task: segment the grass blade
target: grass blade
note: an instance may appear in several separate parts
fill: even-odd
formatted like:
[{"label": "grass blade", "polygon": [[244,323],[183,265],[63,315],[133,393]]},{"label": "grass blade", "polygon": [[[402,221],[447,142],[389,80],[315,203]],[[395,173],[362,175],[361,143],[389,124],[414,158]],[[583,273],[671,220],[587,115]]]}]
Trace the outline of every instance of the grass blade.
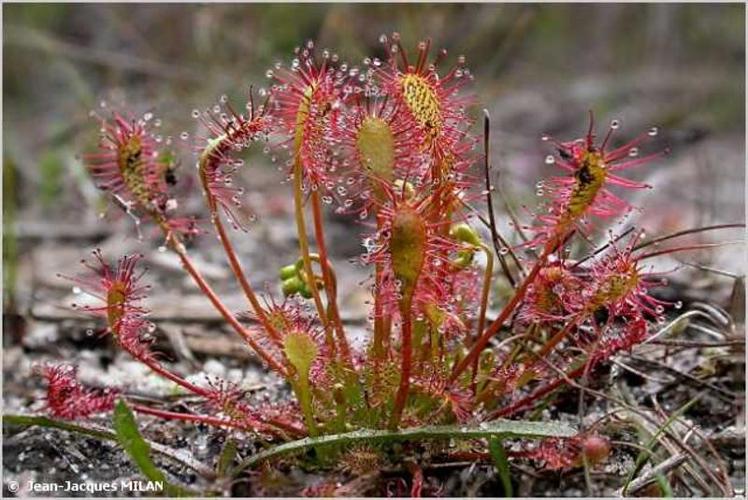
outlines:
[{"label": "grass blade", "polygon": [[[12,414],[2,416],[3,426],[31,427],[36,426],[61,430],[76,433],[94,438],[103,441],[118,441],[116,433],[106,428],[99,426],[76,424],[69,422],[51,419],[45,416],[22,415]],[[150,443],[151,450],[192,469],[207,479],[211,479],[215,477],[214,471],[203,464],[193,459],[192,456],[157,443]]]},{"label": "grass blade", "polygon": [[661,474],[656,475],[656,480],[661,490],[663,498],[672,498],[673,494],[672,489],[669,482],[665,476]]},{"label": "grass blade", "polygon": [[184,488],[169,483],[165,475],[153,462],[150,456],[150,447],[140,434],[133,414],[124,401],[120,400],[115,407],[113,421],[118,441],[145,477],[150,480],[162,484],[164,488],[163,492],[170,496],[195,496],[191,492]]},{"label": "grass blade", "polygon": [[489,450],[497,469],[504,491],[504,497],[513,497],[513,488],[511,480],[511,473],[509,468],[509,464],[501,436],[496,436],[489,439]]},{"label": "grass blade", "polygon": [[231,437],[228,437],[222,449],[216,465],[216,476],[221,477],[228,475],[229,470],[232,465],[237,455],[237,441]]},{"label": "grass blade", "polygon": [[22,427],[37,426],[48,428],[53,428],[82,434],[102,440],[118,440],[115,433],[108,431],[96,429],[62,421],[54,420],[44,416],[10,415],[5,415],[2,417],[3,425],[18,426]]},{"label": "grass blade", "polygon": [[313,438],[307,438],[282,444],[256,454],[243,462],[234,470],[237,472],[271,458],[302,451],[315,447],[342,445],[348,446],[362,442],[368,444],[436,439],[473,439],[484,438],[489,439],[498,435],[504,437],[542,438],[549,437],[569,437],[576,434],[576,430],[566,424],[507,420],[498,420],[475,426],[429,426],[395,431],[364,429],[347,433],[321,436]]}]

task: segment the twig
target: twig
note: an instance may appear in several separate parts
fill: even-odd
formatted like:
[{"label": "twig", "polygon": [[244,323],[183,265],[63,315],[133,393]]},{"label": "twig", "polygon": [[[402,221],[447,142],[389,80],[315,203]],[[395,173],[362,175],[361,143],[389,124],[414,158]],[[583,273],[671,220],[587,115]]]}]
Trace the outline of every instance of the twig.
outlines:
[{"label": "twig", "polygon": [[703,250],[705,249],[718,248],[730,245],[743,245],[746,243],[742,240],[732,240],[730,241],[726,241],[715,243],[708,243],[691,245],[680,247],[670,248],[649,252],[639,256],[635,259],[639,261],[663,255],[667,255],[682,251]]},{"label": "twig", "polygon": [[[696,310],[691,310],[682,314],[673,320],[647,339],[643,341],[641,345],[651,343],[660,337],[672,330],[683,321],[694,316],[700,316],[709,320],[713,319],[707,313]],[[691,327],[695,325],[688,324]]]},{"label": "twig", "polygon": [[745,340],[738,340],[719,342],[706,342],[683,340],[656,340],[649,342],[654,345],[660,345],[676,347],[693,348],[705,348],[728,347],[734,347],[745,346]]},{"label": "twig", "polygon": [[667,235],[643,242],[633,247],[634,252],[635,251],[645,247],[678,237],[690,234],[714,230],[733,228],[742,228],[746,227],[744,223],[734,223],[730,224],[725,224],[708,226],[693,228],[672,233]]},{"label": "twig", "polygon": [[504,207],[511,220],[518,234],[524,243],[528,243],[529,239],[522,229],[522,226],[516,213],[509,203],[508,198],[505,193],[500,179],[501,171],[497,172],[495,185],[499,195],[499,198],[503,201]]},{"label": "twig", "polygon": [[[678,467],[686,461],[687,457],[683,452],[667,459],[649,470],[641,476],[630,483],[625,494],[630,495],[642,489],[649,484],[656,480],[658,475],[663,475]],[[620,489],[613,495],[619,497],[624,496],[622,489]]]},{"label": "twig", "polygon": [[[604,392],[595,390],[588,387],[584,388],[566,374],[563,370],[547,360],[544,360],[545,364],[551,369],[557,372],[566,382],[569,387],[580,389],[584,389],[589,394],[605,400],[613,402],[619,405],[624,409],[639,417],[644,421],[657,428],[661,428],[661,423],[656,420],[650,415],[639,409],[634,407],[623,400],[609,395]],[[674,443],[670,446],[667,440],[661,440],[662,445],[667,447],[674,446],[679,448],[688,455],[703,468],[703,462],[693,449],[683,442],[678,435],[674,433],[671,429],[663,429],[662,433]],[[704,490],[708,492],[709,490],[708,486],[703,479],[695,474],[691,474]],[[720,484],[713,472],[707,468],[703,470],[715,483]],[[700,398],[703,392],[696,398]],[[683,423],[682,419],[677,422]]]},{"label": "twig", "polygon": [[715,268],[708,266],[695,262],[682,260],[677,258],[674,259],[685,266],[693,267],[697,269],[722,276],[727,277],[734,279],[739,279],[742,275],[737,274],[733,273],[720,269]]},{"label": "twig", "polygon": [[[703,435],[698,430],[698,426],[682,418],[680,424],[685,427],[685,435],[681,437],[677,430],[673,428],[673,433],[682,440],[683,450],[691,455],[692,459],[714,483],[720,487],[722,496],[726,497],[730,497],[734,496],[731,485],[725,474],[726,467],[716,451],[707,441]],[[713,453],[716,458],[716,465],[704,458],[693,448],[687,445],[687,441],[692,434],[697,434]],[[655,412],[662,418],[669,418],[667,413],[659,404],[655,396],[652,396],[652,401]],[[723,482],[715,475],[715,471],[722,475]],[[707,486],[704,493],[711,494],[711,490]],[[684,468],[690,467],[687,463]]]},{"label": "twig", "polygon": [[[521,275],[525,275],[525,271],[524,267],[509,243],[501,234],[497,228],[496,233],[499,243],[507,250],[508,254],[514,262]],[[464,200],[460,200],[460,203],[471,212],[474,213],[479,220],[485,227],[490,229],[490,221],[487,219],[477,210],[470,204]],[[498,253],[501,253],[500,249]]]},{"label": "twig", "polygon": [[490,178],[489,150],[490,138],[490,117],[487,109],[484,109],[484,166],[486,197],[487,208],[489,220],[489,227],[491,232],[491,236],[495,252],[501,264],[502,270],[511,284],[512,288],[516,288],[516,282],[508,267],[505,257],[501,251],[501,245],[508,249],[507,242],[501,241],[497,229],[492,197],[492,188]]},{"label": "twig", "polygon": [[577,261],[571,266],[572,269],[577,267],[583,263],[599,254],[609,247],[613,244],[619,241],[635,230],[635,227],[631,227],[626,230],[605,244],[601,246],[595,250],[591,253]]},{"label": "twig", "polygon": [[670,380],[663,379],[651,376],[633,368],[614,358],[611,358],[612,363],[619,366],[625,370],[635,374],[636,375],[643,378],[643,379],[651,381],[662,384],[669,384]]},{"label": "twig", "polygon": [[708,388],[716,392],[723,397],[721,398],[729,403],[734,403],[737,401],[738,395],[731,391],[724,389],[713,384],[700,379],[688,373],[679,370],[659,361],[645,358],[633,355],[629,355],[628,358],[636,361],[654,366],[690,381],[697,385]]},{"label": "twig", "polygon": [[690,429],[701,441],[709,450],[717,464],[717,472],[721,473],[725,488],[723,488],[723,492],[728,496],[733,496],[734,492],[727,473],[728,469],[726,464],[723,459],[709,439],[696,425],[691,425]]}]

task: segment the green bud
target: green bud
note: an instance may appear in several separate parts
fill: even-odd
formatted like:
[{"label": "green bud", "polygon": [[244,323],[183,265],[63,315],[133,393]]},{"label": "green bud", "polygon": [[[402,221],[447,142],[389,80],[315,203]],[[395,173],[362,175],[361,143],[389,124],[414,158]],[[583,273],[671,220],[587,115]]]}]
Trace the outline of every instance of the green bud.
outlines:
[{"label": "green bud", "polygon": [[450,230],[450,236],[459,241],[475,246],[481,246],[483,242],[476,231],[468,225],[464,223],[460,223],[452,226]]},{"label": "green bud", "polygon": [[486,350],[481,353],[480,360],[479,362],[481,370],[488,371],[495,366],[496,361],[495,356],[492,351]]},{"label": "green bud", "polygon": [[463,249],[458,251],[456,259],[451,262],[456,267],[460,269],[466,268],[472,264],[473,259],[474,255],[474,251],[470,249]]},{"label": "green bud", "polygon": [[297,276],[294,276],[288,279],[282,281],[282,291],[285,296],[289,296],[297,293],[301,293],[303,297],[302,290],[307,288],[303,281]]},{"label": "green bud", "polygon": [[344,393],[344,388],[343,384],[337,383],[333,386],[333,397],[337,405],[344,405],[346,401]]},{"label": "green bud", "polygon": [[297,276],[297,267],[293,264],[285,266],[280,269],[280,276],[281,280],[287,280],[293,277]]},{"label": "green bud", "polygon": [[397,192],[404,192],[406,199],[412,199],[415,195],[415,190],[412,184],[401,179],[398,179],[393,182]]},{"label": "green bud", "polygon": [[436,304],[432,303],[428,303],[425,307],[426,316],[432,326],[433,326],[434,330],[438,330],[444,322],[446,315]]},{"label": "green bud", "polygon": [[304,284],[298,292],[303,298],[308,299],[312,298],[312,293],[306,284]]}]

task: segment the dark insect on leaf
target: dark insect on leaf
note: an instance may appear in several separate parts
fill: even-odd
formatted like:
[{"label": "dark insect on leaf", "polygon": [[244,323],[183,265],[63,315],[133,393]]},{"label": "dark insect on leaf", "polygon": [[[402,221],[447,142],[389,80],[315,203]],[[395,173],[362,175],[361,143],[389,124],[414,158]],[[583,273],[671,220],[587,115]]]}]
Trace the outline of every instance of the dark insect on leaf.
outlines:
[{"label": "dark insect on leaf", "polygon": [[170,167],[166,169],[165,175],[165,179],[166,183],[172,186],[176,185],[177,183],[176,168],[174,167]]},{"label": "dark insect on leaf", "polygon": [[601,326],[607,323],[609,318],[609,310],[605,307],[599,307],[594,311],[593,315],[596,325]]},{"label": "dark insect on leaf", "polygon": [[590,171],[589,167],[586,162],[574,173],[575,176],[583,186],[589,185],[595,180],[594,177]]}]

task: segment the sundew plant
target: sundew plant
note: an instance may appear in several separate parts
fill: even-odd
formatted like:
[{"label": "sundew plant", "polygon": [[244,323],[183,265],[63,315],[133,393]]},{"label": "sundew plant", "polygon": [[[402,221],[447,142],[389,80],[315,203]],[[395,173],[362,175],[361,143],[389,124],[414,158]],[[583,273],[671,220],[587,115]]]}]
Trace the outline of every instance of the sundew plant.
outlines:
[{"label": "sundew plant", "polygon": [[[122,350],[202,403],[192,412],[130,398],[124,387],[88,387],[78,381],[76,367],[64,364],[39,367],[48,387],[46,410],[56,420],[81,421],[114,411],[116,421],[128,413],[227,429],[275,445],[241,463],[235,471],[263,463],[269,467],[281,454],[326,467],[374,466],[403,448],[389,447],[394,441],[469,441],[472,451],[492,456],[509,494],[508,462],[529,458],[548,468],[596,467],[608,457],[611,442],[597,426],[581,429],[538,417],[560,390],[592,376],[618,353],[648,341],[679,303],[663,301],[655,292],[668,278],[649,265],[649,258],[709,245],[676,246],[672,237],[660,238],[656,249],[636,226],[616,234],[606,230],[635,210],[626,199],[631,191],[651,188],[626,176],[629,171],[662,166],[668,151],[651,147],[656,126],[622,142],[617,119],[599,127],[591,114],[579,117],[580,138],[542,137],[538,144],[558,174],[537,184],[538,205],[520,213],[503,232],[499,230],[493,205],[498,195],[491,184],[488,114],[479,114],[481,99],[470,90],[473,76],[464,58],[433,50],[429,39],[406,48],[397,33],[380,37],[387,57],[370,57],[355,67],[309,42],[296,50],[291,60],[267,70],[268,85],[234,105],[225,96],[205,110],[192,110],[199,136],[182,134],[183,151],[161,138],[159,118],[122,109],[93,112],[99,134],[99,149],[80,154],[93,183],[132,218],[135,235],[177,255],[183,268],[220,315],[272,374],[285,381],[292,397],[285,403],[253,405],[240,386],[214,377],[198,382],[172,370],[152,344],[148,278],[139,255],[104,255],[98,250],[82,262],[83,272],[61,275],[96,300],[73,306],[96,317]],[[298,240],[298,259],[279,269],[277,283],[256,283],[232,245],[232,238],[253,238],[254,219],[233,174],[252,167],[241,156],[249,148],[264,149],[287,175]],[[342,291],[325,236],[325,216],[331,212],[350,218],[351,237],[363,242],[358,264],[368,269],[369,314],[367,342],[353,344],[337,303]],[[212,232],[216,235],[250,312],[230,310],[192,260],[191,242]],[[187,214],[175,193],[174,168],[178,157],[198,167],[190,170],[202,191],[205,212]],[[414,479],[410,495],[421,494],[422,472],[410,461]],[[497,293],[499,278],[510,284],[509,297]],[[333,487],[306,493],[333,494]],[[592,240],[603,236],[604,244],[594,248]]]}]

